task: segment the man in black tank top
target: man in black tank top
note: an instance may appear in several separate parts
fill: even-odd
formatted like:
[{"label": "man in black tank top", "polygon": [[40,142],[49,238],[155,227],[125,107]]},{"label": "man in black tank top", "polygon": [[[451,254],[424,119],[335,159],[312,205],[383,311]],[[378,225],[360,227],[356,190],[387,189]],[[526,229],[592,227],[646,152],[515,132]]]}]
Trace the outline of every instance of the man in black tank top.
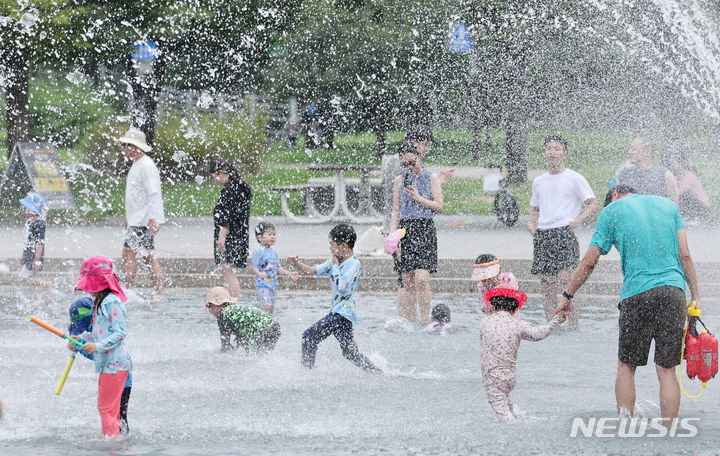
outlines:
[{"label": "man in black tank top", "polygon": [[631,166],[621,168],[617,175],[617,183],[631,187],[639,194],[652,195],[667,197],[677,204],[679,199],[679,191],[676,179],[669,170],[661,166],[654,165],[653,158],[653,144],[648,138],[638,137],[631,142],[628,154]]}]

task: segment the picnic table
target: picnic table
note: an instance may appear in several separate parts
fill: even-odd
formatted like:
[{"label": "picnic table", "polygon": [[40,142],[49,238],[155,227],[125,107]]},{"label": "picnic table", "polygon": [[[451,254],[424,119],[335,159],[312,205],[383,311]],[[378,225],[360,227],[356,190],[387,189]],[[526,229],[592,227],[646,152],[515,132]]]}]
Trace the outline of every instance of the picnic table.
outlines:
[{"label": "picnic table", "polygon": [[[332,210],[327,214],[321,214],[314,205],[312,197],[305,198],[308,215],[301,216],[293,213],[290,209],[287,200],[291,192],[298,191],[311,193],[323,187],[319,184],[306,184],[276,187],[272,189],[281,193],[281,205],[284,216],[298,223],[324,223],[336,219],[347,219],[356,223],[373,223],[381,219],[381,214],[377,213],[373,207],[371,199],[371,192],[370,173],[381,170],[380,166],[370,165],[315,164],[307,166],[308,171],[322,173],[334,173],[333,187],[334,191],[334,201]],[[347,199],[347,183],[345,174],[349,172],[357,172],[360,176],[359,192],[359,208],[354,212],[350,210]]]}]

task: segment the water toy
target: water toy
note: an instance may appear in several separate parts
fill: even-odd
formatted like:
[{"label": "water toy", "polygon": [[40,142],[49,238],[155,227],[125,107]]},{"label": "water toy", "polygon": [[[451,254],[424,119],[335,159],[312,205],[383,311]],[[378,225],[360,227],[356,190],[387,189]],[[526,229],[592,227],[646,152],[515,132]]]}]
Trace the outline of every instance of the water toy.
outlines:
[{"label": "water toy", "polygon": [[57,335],[62,338],[66,339],[72,342],[80,348],[84,345],[77,340],[70,337],[59,329],[33,316],[30,316],[30,321]]},{"label": "water toy", "polygon": [[[697,395],[693,396],[688,394],[684,389],[682,382],[682,365],[679,373],[679,382],[682,390],[685,395],[690,398],[700,398],[704,393],[709,379],[714,378],[718,371],[718,342],[716,338],[699,318],[701,314],[701,310],[695,308],[695,302],[693,301],[688,311],[690,315],[687,320],[682,348],[681,361],[686,360],[686,371],[689,378],[693,380],[696,376],[702,383],[702,391]],[[698,333],[696,326],[697,322],[701,323],[705,330]]]},{"label": "water toy", "polygon": [[401,228],[388,235],[384,240],[383,244],[384,248],[384,252],[387,254],[394,254],[398,247],[400,240],[405,236],[406,232],[406,228]]}]

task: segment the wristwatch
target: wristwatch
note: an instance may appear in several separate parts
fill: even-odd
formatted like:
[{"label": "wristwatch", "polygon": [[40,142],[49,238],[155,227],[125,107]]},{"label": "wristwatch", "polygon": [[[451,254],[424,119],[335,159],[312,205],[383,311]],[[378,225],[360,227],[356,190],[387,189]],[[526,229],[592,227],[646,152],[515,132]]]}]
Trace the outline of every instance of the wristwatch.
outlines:
[{"label": "wristwatch", "polygon": [[570,294],[566,291],[563,291],[562,294],[566,299],[571,300],[574,298],[574,295]]}]

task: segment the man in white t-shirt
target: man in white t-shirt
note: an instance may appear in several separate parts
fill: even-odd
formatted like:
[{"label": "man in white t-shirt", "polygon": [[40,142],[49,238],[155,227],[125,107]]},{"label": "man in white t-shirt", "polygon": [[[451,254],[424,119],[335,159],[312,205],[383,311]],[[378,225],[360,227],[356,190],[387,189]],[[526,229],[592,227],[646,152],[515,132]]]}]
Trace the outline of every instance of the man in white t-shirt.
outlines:
[{"label": "man in white t-shirt", "polygon": [[134,281],[136,273],[136,256],[138,252],[148,266],[157,293],[163,293],[163,273],[159,263],[153,254],[154,246],[154,235],[160,230],[160,224],[165,223],[159,171],[153,160],[145,154],[152,149],[147,145],[144,133],[132,126],[119,141],[122,145],[125,157],[133,161],[127,177],[125,197],[126,225],[127,232],[123,249],[124,273],[126,286],[131,287]]},{"label": "man in white t-shirt", "polygon": [[[579,261],[579,244],[574,230],[589,218],[597,209],[596,198],[586,179],[578,173],[565,167],[564,162],[568,155],[567,142],[559,136],[550,136],[544,140],[543,151],[548,167],[548,171],[535,179],[532,184],[531,209],[528,228],[533,236],[534,251],[531,274],[540,275],[545,302],[545,313],[549,321],[556,308],[558,290],[566,288]],[[570,323],[572,327],[577,327],[579,320],[579,303],[576,297],[572,302],[572,310],[570,314]]]}]

